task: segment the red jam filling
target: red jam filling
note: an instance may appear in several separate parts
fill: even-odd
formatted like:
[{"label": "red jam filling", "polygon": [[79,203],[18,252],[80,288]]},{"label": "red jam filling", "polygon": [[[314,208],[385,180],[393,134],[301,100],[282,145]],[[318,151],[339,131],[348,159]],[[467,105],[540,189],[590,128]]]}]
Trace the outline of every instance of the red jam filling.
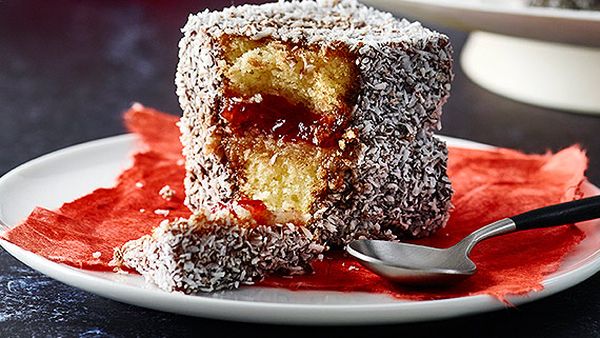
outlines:
[{"label": "red jam filling", "polygon": [[272,213],[268,210],[265,204],[260,200],[254,200],[246,198],[242,198],[241,200],[237,201],[238,205],[239,205],[247,210],[251,213],[253,219],[260,225],[265,225],[270,223],[272,217]]},{"label": "red jam filling", "polygon": [[323,147],[333,147],[341,136],[343,129],[340,122],[327,116],[317,115],[303,104],[293,103],[282,97],[276,95],[262,94],[260,99],[249,99],[237,97],[232,94],[226,101],[221,116],[228,121],[234,133],[241,134],[249,130],[254,129],[266,135],[272,135],[275,139],[289,142],[306,142]]}]

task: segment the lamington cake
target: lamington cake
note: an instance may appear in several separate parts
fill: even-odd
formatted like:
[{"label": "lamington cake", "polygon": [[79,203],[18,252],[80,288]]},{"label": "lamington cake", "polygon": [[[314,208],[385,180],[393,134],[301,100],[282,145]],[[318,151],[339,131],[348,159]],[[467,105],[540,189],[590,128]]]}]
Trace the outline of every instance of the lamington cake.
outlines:
[{"label": "lamington cake", "polygon": [[[191,16],[183,29],[176,79],[177,93],[183,112],[180,124],[186,172],[186,205],[199,216],[163,224],[155,234],[126,245],[119,254],[123,263],[138,270],[166,289],[188,292],[217,289],[251,283],[271,272],[300,272],[326,248],[340,247],[357,238],[392,239],[427,236],[444,226],[449,216],[452,189],[446,173],[447,151],[445,143],[432,135],[440,126],[441,109],[449,94],[451,78],[451,48],[447,37],[422,26],[349,0],[336,1],[296,1],[234,7],[215,12],[205,11]],[[227,232],[233,221],[224,226],[221,217],[216,224],[206,216],[215,210],[231,210],[230,204],[246,210],[255,222],[236,224],[236,240],[222,240],[210,247],[202,244],[208,238],[215,241]],[[278,244],[258,249],[248,237],[255,233],[259,229],[295,229],[296,234],[278,232]],[[249,260],[208,259],[204,256],[235,252],[241,247],[251,253]],[[155,252],[169,256],[168,273],[156,271],[166,268]],[[243,264],[262,266],[249,272],[241,273]],[[168,236],[171,250],[158,246]],[[181,273],[202,270],[202,275]],[[174,287],[173,278],[180,280]]]}]

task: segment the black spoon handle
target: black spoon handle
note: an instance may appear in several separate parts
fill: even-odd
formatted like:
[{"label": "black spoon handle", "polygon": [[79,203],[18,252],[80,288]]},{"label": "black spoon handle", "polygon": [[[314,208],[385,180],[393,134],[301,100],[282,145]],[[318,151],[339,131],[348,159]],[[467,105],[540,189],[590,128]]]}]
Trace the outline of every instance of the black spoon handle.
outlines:
[{"label": "black spoon handle", "polygon": [[537,209],[530,211],[511,217],[516,226],[516,230],[524,230],[548,227],[573,223],[600,218],[600,195],[594,197],[586,198],[569,202],[558,204]]}]

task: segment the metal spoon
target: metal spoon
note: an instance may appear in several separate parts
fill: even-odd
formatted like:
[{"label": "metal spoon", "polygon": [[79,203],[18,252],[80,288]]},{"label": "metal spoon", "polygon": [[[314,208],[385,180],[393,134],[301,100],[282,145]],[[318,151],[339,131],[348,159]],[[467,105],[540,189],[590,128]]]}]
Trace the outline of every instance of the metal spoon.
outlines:
[{"label": "metal spoon", "polygon": [[413,285],[443,284],[458,281],[472,275],[476,272],[476,265],[467,257],[471,250],[478,242],[491,237],[515,231],[534,229],[574,223],[593,219],[600,218],[600,195],[570,202],[553,205],[530,211],[508,218],[502,219],[478,229],[450,248],[441,249],[405,243],[377,240],[368,240],[362,239],[351,242],[347,247],[347,252],[359,260],[365,267],[382,276],[399,283]]}]

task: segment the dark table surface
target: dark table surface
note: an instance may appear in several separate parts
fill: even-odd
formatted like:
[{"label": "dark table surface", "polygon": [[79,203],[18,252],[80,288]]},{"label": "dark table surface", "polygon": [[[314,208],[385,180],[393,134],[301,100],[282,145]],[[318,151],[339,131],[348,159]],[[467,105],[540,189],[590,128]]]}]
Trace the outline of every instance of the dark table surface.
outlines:
[{"label": "dark table surface", "polygon": [[[0,174],[4,174],[15,166],[46,153],[74,144],[122,133],[121,114],[134,100],[176,114],[180,113],[173,85],[180,28],[190,12],[196,12],[206,7],[215,9],[238,2],[231,0],[171,2],[165,1],[6,1],[0,1],[0,138]],[[600,336],[600,273],[568,290],[542,300],[516,308],[444,321],[399,325],[349,328],[337,327],[316,328],[257,325],[206,320],[153,311],[108,300],[62,284],[30,269],[0,249],[0,336],[173,336],[196,335],[220,332],[222,336],[305,336],[311,334],[321,336],[512,336],[577,337]],[[578,142],[585,147],[591,160],[588,175],[592,182],[600,183],[600,118],[572,114],[529,106],[497,96],[478,87],[465,77],[457,65],[451,100],[445,106],[443,134],[533,152],[554,151]],[[438,28],[451,36],[457,58],[467,34]]]}]

